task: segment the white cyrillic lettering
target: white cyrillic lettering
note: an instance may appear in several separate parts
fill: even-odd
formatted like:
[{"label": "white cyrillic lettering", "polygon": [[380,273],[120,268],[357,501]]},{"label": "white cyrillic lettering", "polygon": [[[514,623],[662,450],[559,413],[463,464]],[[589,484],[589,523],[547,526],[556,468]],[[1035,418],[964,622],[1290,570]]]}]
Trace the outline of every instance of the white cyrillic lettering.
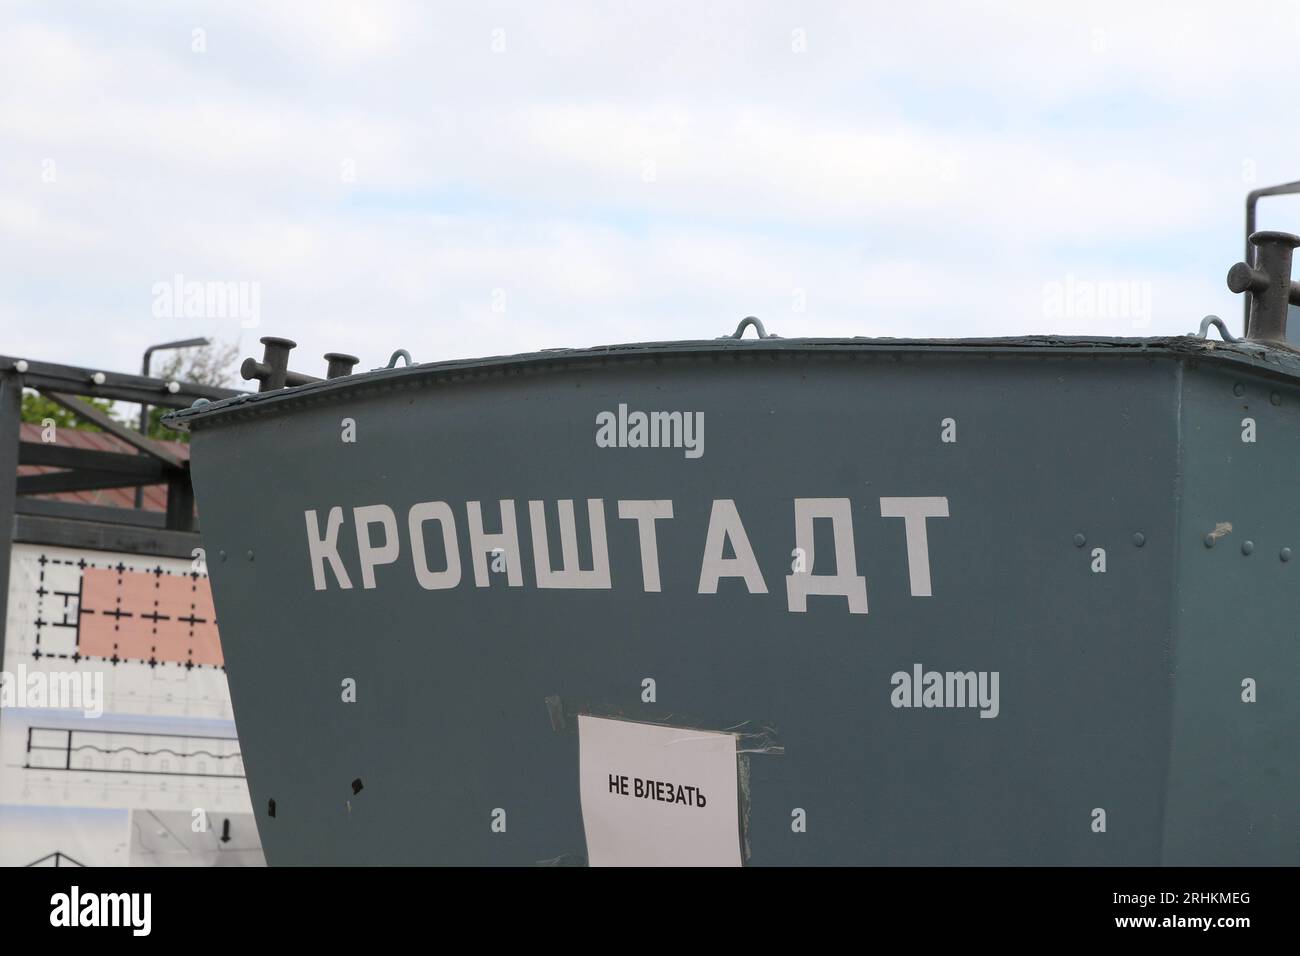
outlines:
[{"label": "white cyrillic lettering", "polygon": [[[417,580],[422,588],[430,590],[455,588],[461,580],[461,565],[453,513],[449,505],[440,501],[418,503],[409,510],[408,525],[414,568]],[[428,568],[423,528],[423,523],[432,520],[438,521],[441,528],[447,568],[437,573]]]},{"label": "white cyrillic lettering", "polygon": [[[364,589],[375,589],[374,567],[381,564],[390,564],[396,561],[399,555],[399,545],[395,514],[389,505],[381,504],[354,508],[354,521]],[[369,536],[369,524],[382,524],[385,533],[384,544],[380,547],[373,546]]]},{"label": "white cyrillic lettering", "polygon": [[544,502],[536,500],[529,501],[529,511],[537,588],[585,589],[609,589],[611,583],[603,504],[603,498],[587,499],[593,568],[585,571],[579,568],[576,526],[573,501],[569,499],[557,501],[559,517],[562,563],[561,569],[557,571],[551,568]]},{"label": "white cyrillic lettering", "polygon": [[508,586],[522,586],[522,573],[519,558],[519,547],[513,499],[500,499],[500,504],[502,532],[495,534],[484,534],[480,503],[476,501],[467,502],[468,526],[476,586],[481,588],[490,586],[487,558],[488,553],[499,550],[504,554]]},{"label": "white cyrillic lettering", "polygon": [[[733,499],[714,499],[712,507],[698,589],[698,593],[715,594],[720,577],[742,577],[750,593],[767,594],[767,589]],[[730,538],[736,557],[731,559],[723,558],[725,543]]]},{"label": "white cyrillic lettering", "polygon": [[[806,612],[808,595],[846,596],[850,613],[861,614],[868,613],[865,577],[856,575],[857,569],[850,500],[846,498],[809,498],[794,500],[795,514],[796,548],[803,551],[805,558],[805,571],[788,575],[786,579],[788,608],[792,612]],[[815,574],[814,523],[815,518],[830,518],[835,545],[836,569],[833,575]]]},{"label": "white cyrillic lettering", "polygon": [[314,590],[326,590],[325,566],[327,561],[333,571],[340,588],[349,590],[352,586],[349,577],[337,549],[337,535],[343,520],[342,508],[336,506],[330,510],[327,519],[327,526],[324,538],[319,535],[319,524],[316,510],[305,511],[308,544],[314,585]]},{"label": "white cyrillic lettering", "polygon": [[910,582],[911,596],[933,596],[928,551],[928,539],[925,519],[929,517],[949,517],[948,501],[946,497],[881,497],[880,504],[882,517],[900,517],[904,519]]},{"label": "white cyrillic lettering", "polygon": [[655,524],[655,519],[670,519],[674,516],[672,500],[619,500],[618,505],[619,519],[635,519],[638,523],[639,540],[643,577],[644,592],[660,592],[661,588]]}]

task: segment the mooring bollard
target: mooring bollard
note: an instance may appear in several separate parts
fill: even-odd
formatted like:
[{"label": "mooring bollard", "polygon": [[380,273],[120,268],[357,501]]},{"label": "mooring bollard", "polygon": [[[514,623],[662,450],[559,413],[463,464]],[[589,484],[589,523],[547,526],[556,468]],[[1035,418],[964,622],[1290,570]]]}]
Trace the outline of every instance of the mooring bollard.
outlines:
[{"label": "mooring bollard", "polygon": [[319,382],[319,378],[288,370],[289,353],[296,347],[297,343],[289,339],[269,336],[259,339],[264,346],[263,360],[259,362],[252,358],[245,359],[241,366],[240,373],[245,380],[259,380],[259,392],[273,391],[281,388]]}]

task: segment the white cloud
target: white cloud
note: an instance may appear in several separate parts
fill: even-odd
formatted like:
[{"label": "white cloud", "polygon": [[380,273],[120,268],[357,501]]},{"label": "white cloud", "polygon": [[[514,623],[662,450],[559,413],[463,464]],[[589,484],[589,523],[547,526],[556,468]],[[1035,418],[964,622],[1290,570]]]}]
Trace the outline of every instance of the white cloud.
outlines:
[{"label": "white cloud", "polygon": [[[1151,284],[1152,323],[1084,316],[1073,331],[1121,334],[1187,331],[1208,311],[1240,314],[1221,277],[1239,252],[1240,203],[1248,187],[1295,177],[1296,135],[1265,92],[1293,84],[1297,14],[1281,3],[1228,11],[1205,3],[1149,10],[1123,3],[982,5],[979,9],[936,2],[896,6],[747,4],[501,5],[446,11],[415,4],[129,5],[71,20],[40,3],[16,7],[0,48],[11,82],[0,91],[0,290],[1,352],[130,369],[146,345],[172,335],[149,311],[152,283],[173,277],[261,282],[264,324],[254,333],[297,338],[305,371],[327,350],[357,351],[367,368],[401,345],[425,359],[651,339],[718,336],[753,312],[782,334],[962,335],[1048,331],[1042,287],[1065,277]],[[237,323],[181,323],[234,338]],[[207,52],[191,51],[192,28],[206,30]],[[790,49],[794,28],[806,33],[807,52]],[[495,29],[505,30],[505,53],[491,50]],[[45,160],[55,161],[56,181],[42,180]]]}]

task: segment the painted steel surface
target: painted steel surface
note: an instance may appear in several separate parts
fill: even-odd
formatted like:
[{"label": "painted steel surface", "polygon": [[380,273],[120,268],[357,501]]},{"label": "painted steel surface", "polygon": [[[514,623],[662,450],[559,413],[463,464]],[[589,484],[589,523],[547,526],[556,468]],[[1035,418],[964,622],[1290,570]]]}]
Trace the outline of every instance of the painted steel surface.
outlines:
[{"label": "painted steel surface", "polygon": [[[221,402],[171,416],[193,428],[193,473],[239,733],[263,845],[270,863],[524,864],[584,858],[574,714],[587,713],[747,734],[744,839],[750,864],[1294,864],[1300,861],[1296,601],[1300,526],[1292,484],[1300,451],[1296,358],[1278,350],[1211,345],[1200,339],[1116,340],[1038,338],[976,342],[788,341],[679,343],[399,368]],[[638,411],[702,414],[701,454],[682,447],[600,447],[597,416]],[[603,517],[610,586],[537,586],[564,563],[560,513],[572,501],[579,568],[593,568],[592,507]],[[478,502],[485,534],[502,531],[501,500],[512,501],[518,530],[517,585],[480,549],[486,586],[477,586],[469,503]],[[900,689],[919,671],[997,677],[996,706],[956,705],[948,686],[932,707]],[[709,532],[732,501],[762,583],[724,575],[710,594],[700,580],[742,555],[731,538],[711,565]],[[642,522],[620,517],[620,502],[671,502],[672,516],[654,521],[660,591],[648,590]],[[864,577],[866,614],[847,596],[814,594],[796,611],[791,579],[837,580]],[[432,507],[414,513],[425,553],[411,547],[412,506],[446,503],[461,575],[454,587]],[[924,518],[924,554],[894,499],[944,499],[947,515]],[[336,546],[348,584],[309,548],[339,508]],[[532,502],[541,502],[550,554],[538,573]],[[828,508],[845,501],[842,517],[814,519],[812,541],[799,534],[797,515]],[[837,567],[847,530],[851,515],[854,568]],[[341,702],[344,680],[356,681],[356,702]],[[791,829],[795,809],[806,811],[806,833]],[[506,810],[506,832],[490,827],[496,809]],[[654,679],[655,702],[643,702],[644,679]],[[930,594],[915,572],[926,559]]]}]

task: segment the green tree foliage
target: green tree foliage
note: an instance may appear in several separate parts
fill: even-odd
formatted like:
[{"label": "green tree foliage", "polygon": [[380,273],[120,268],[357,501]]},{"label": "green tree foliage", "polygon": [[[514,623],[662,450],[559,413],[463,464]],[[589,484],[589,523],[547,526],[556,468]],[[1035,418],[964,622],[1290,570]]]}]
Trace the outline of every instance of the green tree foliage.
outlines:
[{"label": "green tree foliage", "polygon": [[[233,387],[238,363],[239,344],[214,342],[210,345],[164,353],[166,359],[151,372],[152,376],[170,381],[219,387]],[[160,422],[167,409],[150,406],[146,435],[156,439],[189,442],[189,433],[170,429]],[[135,420],[138,425],[138,411]]]},{"label": "green tree foliage", "polygon": [[[42,424],[49,418],[59,428],[72,428],[96,432],[103,431],[97,425],[77,419],[72,413],[45,396],[30,390],[24,390],[21,408],[21,418],[23,422]],[[90,403],[106,413],[111,414],[113,410],[113,402],[107,399],[89,399]]]},{"label": "green tree foliage", "polygon": [[[210,345],[160,354],[160,360],[151,371],[152,376],[167,381],[216,386],[230,386],[235,378],[239,344],[214,343]],[[58,404],[35,391],[25,390],[22,399],[22,421],[40,424],[50,418],[58,428],[72,428],[96,432],[103,431],[98,426],[81,420]],[[150,406],[146,433],[152,438],[171,441],[188,441],[188,433],[174,431],[161,424],[161,418],[169,409]],[[136,428],[139,422],[139,409],[132,405],[118,405],[108,399],[84,399],[115,419]]]},{"label": "green tree foliage", "polygon": [[218,387],[235,387],[239,347],[238,343],[215,342],[205,346],[156,354],[164,360],[156,363],[151,375],[165,380]]}]

